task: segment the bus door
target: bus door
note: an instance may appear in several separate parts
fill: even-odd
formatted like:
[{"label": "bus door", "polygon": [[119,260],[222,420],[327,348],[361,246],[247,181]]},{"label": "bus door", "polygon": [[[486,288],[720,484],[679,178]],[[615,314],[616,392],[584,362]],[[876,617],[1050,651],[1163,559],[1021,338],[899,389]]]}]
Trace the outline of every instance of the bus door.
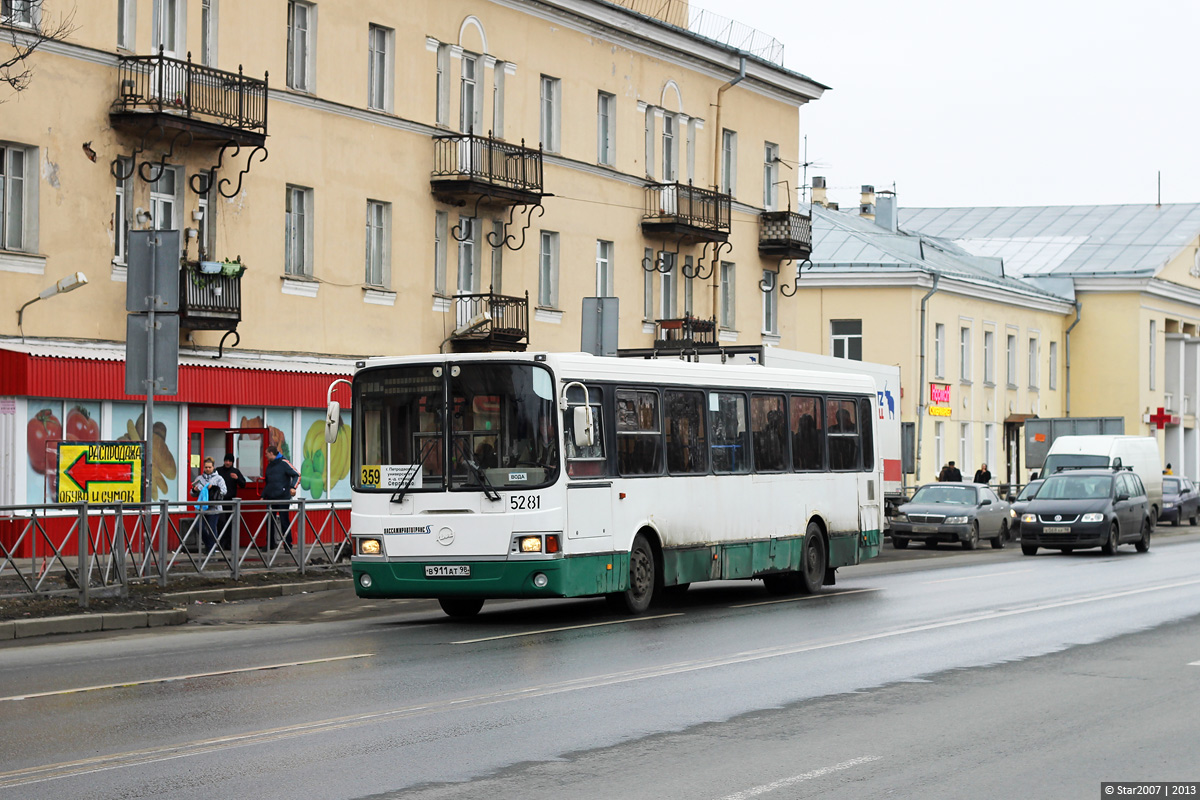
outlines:
[{"label": "bus door", "polygon": [[859,417],[861,436],[860,446],[862,469],[859,473],[858,501],[859,507],[860,546],[879,547],[882,528],[883,491],[883,468],[882,461],[876,447],[877,415],[872,407],[872,399],[864,398],[859,401]]}]

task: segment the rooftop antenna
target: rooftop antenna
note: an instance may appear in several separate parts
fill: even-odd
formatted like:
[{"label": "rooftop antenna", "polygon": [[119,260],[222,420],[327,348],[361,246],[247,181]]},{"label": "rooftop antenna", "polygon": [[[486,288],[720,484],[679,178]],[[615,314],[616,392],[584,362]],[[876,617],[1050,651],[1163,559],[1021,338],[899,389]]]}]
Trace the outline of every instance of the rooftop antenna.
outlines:
[{"label": "rooftop antenna", "polygon": [[1161,207],[1162,202],[1161,197],[1161,169],[1157,173],[1157,182],[1158,186],[1157,201],[1157,207]]}]

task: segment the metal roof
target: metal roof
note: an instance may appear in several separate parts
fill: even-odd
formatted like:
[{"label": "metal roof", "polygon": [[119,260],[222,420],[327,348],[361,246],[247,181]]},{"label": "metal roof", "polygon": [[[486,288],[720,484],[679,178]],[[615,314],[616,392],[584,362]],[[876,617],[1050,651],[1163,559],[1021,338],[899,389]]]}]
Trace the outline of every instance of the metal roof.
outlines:
[{"label": "metal roof", "polygon": [[1200,234],[1200,204],[933,208],[900,208],[899,217],[903,229],[952,241],[972,253],[1003,258],[1007,272],[1024,275],[1139,274],[1149,276],[1156,273]]}]

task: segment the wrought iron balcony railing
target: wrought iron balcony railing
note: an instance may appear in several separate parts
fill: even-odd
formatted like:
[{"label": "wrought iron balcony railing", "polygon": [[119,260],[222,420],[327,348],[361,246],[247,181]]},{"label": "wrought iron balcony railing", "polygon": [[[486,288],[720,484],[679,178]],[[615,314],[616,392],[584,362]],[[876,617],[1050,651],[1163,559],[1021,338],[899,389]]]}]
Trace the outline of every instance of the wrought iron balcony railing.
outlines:
[{"label": "wrought iron balcony railing", "polygon": [[240,287],[241,275],[212,274],[202,272],[198,262],[188,262],[181,268],[180,283],[180,322],[182,327],[194,330],[235,330],[241,318],[241,296]]},{"label": "wrought iron balcony railing", "polygon": [[812,254],[812,216],[790,211],[763,212],[760,216],[760,232],[758,249],[761,255],[777,256],[789,258],[808,259]]},{"label": "wrought iron balcony railing", "polygon": [[646,202],[642,225],[644,231],[651,232],[684,234],[693,233],[702,238],[724,241],[730,231],[731,207],[731,195],[676,182],[651,184],[646,187],[645,198]]},{"label": "wrought iron balcony railing", "polygon": [[456,328],[449,338],[456,343],[470,343],[477,349],[493,349],[512,350],[523,349],[528,342],[528,292],[522,297],[505,296],[490,292],[454,295]]},{"label": "wrought iron balcony railing", "polygon": [[[543,162],[541,150],[505,142],[494,138],[470,134],[455,134],[434,136],[434,167],[431,179],[436,188],[453,190],[452,182],[474,183],[495,189],[508,190],[519,194],[541,196],[543,192]],[[478,187],[463,187],[474,191]]]},{"label": "wrought iron balcony railing", "polygon": [[655,320],[655,349],[684,349],[696,346],[718,344],[718,327],[716,318],[697,318],[688,314],[681,318]]},{"label": "wrought iron balcony railing", "polygon": [[265,136],[267,132],[267,81],[244,76],[240,67],[236,74],[193,63],[189,52],[187,61],[166,57],[161,49],[156,56],[120,56],[118,70],[118,95],[113,104],[113,111],[132,111],[143,109],[179,115]]}]

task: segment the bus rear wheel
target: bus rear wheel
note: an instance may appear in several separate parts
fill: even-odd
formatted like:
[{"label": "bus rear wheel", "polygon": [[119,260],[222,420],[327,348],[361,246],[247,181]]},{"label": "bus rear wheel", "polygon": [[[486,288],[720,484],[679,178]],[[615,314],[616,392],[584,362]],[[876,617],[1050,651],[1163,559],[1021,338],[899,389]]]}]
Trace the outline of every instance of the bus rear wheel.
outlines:
[{"label": "bus rear wheel", "polygon": [[477,598],[452,597],[448,598],[439,598],[438,602],[445,614],[453,618],[470,618],[476,616],[484,605],[485,600]]},{"label": "bus rear wheel", "polygon": [[648,608],[653,598],[656,579],[656,569],[654,553],[646,537],[640,533],[635,537],[630,550],[628,588],[623,591],[607,595],[608,604],[618,613],[634,615],[644,613]]},{"label": "bus rear wheel", "polygon": [[810,522],[806,530],[805,543],[800,574],[800,591],[804,594],[814,594],[820,591],[823,584],[828,563],[828,553],[820,527],[816,522]]}]

